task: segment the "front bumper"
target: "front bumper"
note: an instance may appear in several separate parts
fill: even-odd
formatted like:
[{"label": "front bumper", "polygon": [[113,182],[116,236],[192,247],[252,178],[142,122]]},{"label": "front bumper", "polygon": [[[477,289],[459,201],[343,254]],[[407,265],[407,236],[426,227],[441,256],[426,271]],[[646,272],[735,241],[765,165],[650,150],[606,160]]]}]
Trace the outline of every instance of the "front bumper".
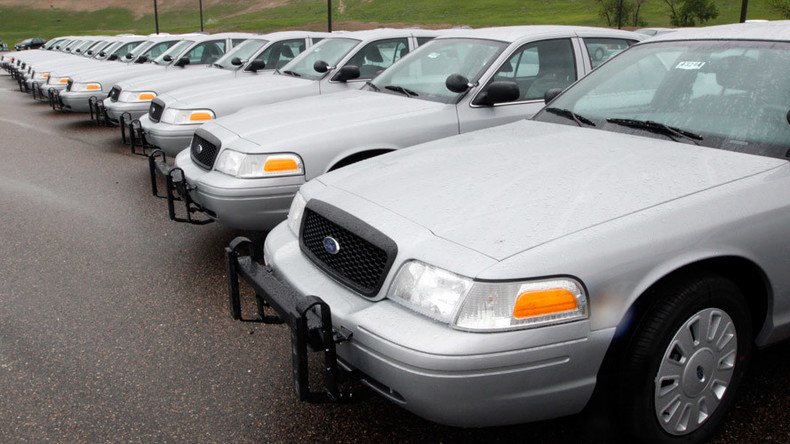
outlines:
[{"label": "front bumper", "polygon": [[82,92],[64,91],[60,93],[60,98],[63,104],[64,109],[74,112],[80,112],[87,113],[91,111],[90,102],[91,97],[96,97],[103,100],[107,93],[99,91],[95,92]]},{"label": "front bumper", "polygon": [[[303,176],[259,179],[238,179],[216,171],[205,171],[192,162],[190,151],[186,149],[179,153],[172,167],[155,151],[149,158],[149,166],[153,195],[168,199],[168,211],[170,219],[174,221],[196,223],[192,215],[200,213],[230,228],[259,231],[268,231],[286,218],[293,197],[304,182]],[[165,178],[165,189],[163,195],[157,190],[158,174]],[[183,204],[185,217],[176,216],[175,208]]]},{"label": "front bumper", "polygon": [[140,121],[143,133],[147,142],[163,151],[168,156],[173,157],[189,146],[195,131],[199,125],[174,125],[161,122],[155,123],[143,115]]},{"label": "front bumper", "polygon": [[115,101],[115,102],[108,98],[104,100],[105,108],[110,119],[114,121],[118,122],[123,114],[128,113],[129,117],[124,118],[130,122],[133,120],[138,119],[147,113],[150,106],[150,102],[143,102],[133,103]]},{"label": "front bumper", "polygon": [[[264,250],[264,258],[269,267],[254,264],[250,258],[227,255],[228,267],[240,266],[248,271],[240,273],[258,292],[280,285],[297,298],[315,294],[331,311],[331,325],[336,335],[349,339],[336,345],[339,365],[359,374],[364,382],[387,399],[429,420],[452,426],[477,427],[529,422],[577,413],[583,409],[592,395],[598,370],[614,334],[614,329],[590,331],[588,320],[530,330],[486,334],[458,331],[416,313],[386,299],[376,302],[364,298],[328,277],[301,252],[298,241],[285,223],[268,233]],[[238,318],[237,302],[231,296],[231,311]],[[260,295],[266,303],[271,296],[282,300],[283,295]],[[234,283],[229,281],[230,295],[234,294]]]}]

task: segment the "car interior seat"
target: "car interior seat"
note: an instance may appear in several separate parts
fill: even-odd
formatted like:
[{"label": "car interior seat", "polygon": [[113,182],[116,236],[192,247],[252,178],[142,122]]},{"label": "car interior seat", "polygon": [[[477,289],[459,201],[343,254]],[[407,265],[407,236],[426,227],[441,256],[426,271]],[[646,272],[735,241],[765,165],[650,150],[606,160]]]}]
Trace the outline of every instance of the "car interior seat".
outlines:
[{"label": "car interior seat", "polygon": [[548,89],[559,88],[564,89],[576,80],[576,73],[575,62],[572,51],[568,51],[567,41],[562,40],[551,42],[545,42],[538,47],[539,63],[539,71],[537,76],[526,91],[521,98],[523,100],[542,99]]}]

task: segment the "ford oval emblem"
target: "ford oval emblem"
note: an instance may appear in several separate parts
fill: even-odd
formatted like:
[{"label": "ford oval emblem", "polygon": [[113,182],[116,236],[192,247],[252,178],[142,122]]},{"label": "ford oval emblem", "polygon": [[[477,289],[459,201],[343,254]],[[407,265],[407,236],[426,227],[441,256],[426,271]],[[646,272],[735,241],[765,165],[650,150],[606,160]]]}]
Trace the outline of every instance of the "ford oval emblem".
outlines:
[{"label": "ford oval emblem", "polygon": [[326,252],[333,255],[337,254],[340,250],[340,245],[338,241],[330,236],[328,236],[323,239],[323,245]]},{"label": "ford oval emblem", "polygon": [[201,154],[204,148],[203,148],[202,144],[198,144],[196,148],[196,152],[197,154]]}]

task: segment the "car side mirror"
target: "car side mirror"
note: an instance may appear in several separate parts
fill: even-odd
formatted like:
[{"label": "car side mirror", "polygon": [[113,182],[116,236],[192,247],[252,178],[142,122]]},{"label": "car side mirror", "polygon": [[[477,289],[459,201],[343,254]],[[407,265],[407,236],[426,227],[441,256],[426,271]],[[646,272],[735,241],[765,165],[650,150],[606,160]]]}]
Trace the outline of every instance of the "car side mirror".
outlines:
[{"label": "car side mirror", "polygon": [[260,60],[254,60],[248,65],[247,70],[251,72],[256,72],[256,73],[260,70],[264,70],[266,66],[264,62]]},{"label": "car side mirror", "polygon": [[564,91],[562,88],[553,88],[548,90],[547,90],[544,95],[544,102],[547,104],[551,102],[552,101]]},{"label": "car side mirror", "polygon": [[181,67],[183,68],[184,67],[189,64],[190,64],[190,62],[189,58],[185,57],[181,57],[178,61],[175,62],[174,66]]},{"label": "car side mirror", "polygon": [[244,63],[242,61],[239,57],[235,57],[231,60],[231,64],[234,66],[240,66]]},{"label": "car side mirror", "polygon": [[74,52],[78,53],[81,53],[81,49],[78,49]]},{"label": "car side mirror", "polygon": [[165,55],[163,58],[163,61],[167,62],[171,62],[173,61],[173,57],[169,55]]},{"label": "car side mirror", "polygon": [[102,51],[99,54],[100,57],[104,57],[106,56],[106,52]]},{"label": "car side mirror", "polygon": [[512,81],[495,81],[490,84],[478,97],[475,104],[479,105],[490,106],[501,103],[506,103],[515,101],[520,98],[520,90],[517,84]]},{"label": "car side mirror", "polygon": [[319,73],[325,73],[329,71],[330,67],[327,62],[320,60],[319,60],[314,63],[314,70]]},{"label": "car side mirror", "polygon": [[113,54],[108,57],[109,62],[110,61],[114,61],[118,59],[118,55],[114,54]]},{"label": "car side mirror", "polygon": [[139,56],[135,62],[135,63],[140,64],[147,62],[148,60],[147,56],[142,55],[140,56]]},{"label": "car side mirror", "polygon": [[465,76],[458,74],[453,74],[448,76],[445,83],[446,88],[452,92],[457,93],[463,93],[469,90],[473,86]]},{"label": "car side mirror", "polygon": [[87,55],[93,55],[93,51],[91,50],[87,52]]},{"label": "car side mirror", "polygon": [[131,53],[127,53],[125,56],[125,59],[131,60],[133,56]]},{"label": "car side mirror", "polygon": [[359,67],[355,65],[346,65],[339,69],[333,80],[340,82],[346,82],[349,80],[358,79],[361,75]]},{"label": "car side mirror", "polygon": [[790,124],[790,112],[789,110],[786,116],[786,118],[789,124]]}]

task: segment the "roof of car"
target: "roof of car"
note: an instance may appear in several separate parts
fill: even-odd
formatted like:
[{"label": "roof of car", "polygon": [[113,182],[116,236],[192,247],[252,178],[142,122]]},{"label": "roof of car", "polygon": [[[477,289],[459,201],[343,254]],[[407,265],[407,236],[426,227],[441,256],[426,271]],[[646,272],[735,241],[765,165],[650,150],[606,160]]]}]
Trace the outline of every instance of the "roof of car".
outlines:
[{"label": "roof of car", "polygon": [[519,26],[495,27],[472,29],[452,29],[443,31],[440,38],[469,37],[514,42],[522,39],[526,37],[539,36],[568,35],[621,37],[640,40],[645,38],[645,36],[631,32],[605,28],[577,26],[533,25],[528,26]]},{"label": "roof of car", "polygon": [[437,36],[441,34],[441,31],[429,30],[414,28],[405,28],[401,29],[393,28],[378,28],[378,29],[355,31],[336,31],[326,36],[329,37],[346,37],[364,40],[371,40],[392,37],[401,37],[410,35],[419,36]]},{"label": "roof of car", "polygon": [[650,42],[665,41],[692,40],[760,40],[783,41],[790,41],[790,20],[779,21],[744,23],[714,26],[699,28],[683,28],[671,33],[663,34],[650,39]]},{"label": "roof of car", "polygon": [[302,38],[307,36],[317,38],[323,38],[332,37],[333,33],[323,32],[299,31],[280,31],[278,32],[274,32],[261,35],[261,37],[265,38],[269,40],[279,40],[293,38]]}]

